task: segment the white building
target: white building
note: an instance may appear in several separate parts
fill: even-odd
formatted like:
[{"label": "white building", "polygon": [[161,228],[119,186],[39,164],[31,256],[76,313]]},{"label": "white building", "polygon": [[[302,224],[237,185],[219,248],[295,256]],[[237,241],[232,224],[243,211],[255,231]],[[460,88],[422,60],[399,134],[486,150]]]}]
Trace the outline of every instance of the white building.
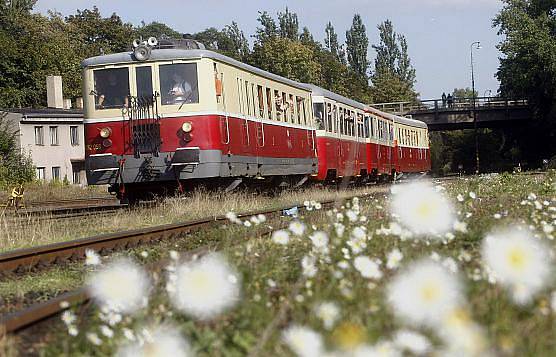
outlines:
[{"label": "white building", "polygon": [[[67,179],[71,183],[85,185],[86,181],[84,162],[84,133],[82,109],[64,109],[61,93],[61,77],[48,77],[47,81],[49,109],[13,109],[7,110],[6,119],[11,122],[14,128],[18,130],[18,143],[23,153],[31,156],[33,163],[36,167],[36,178],[46,180],[62,180]],[[52,92],[53,90],[57,93],[55,98]]]}]

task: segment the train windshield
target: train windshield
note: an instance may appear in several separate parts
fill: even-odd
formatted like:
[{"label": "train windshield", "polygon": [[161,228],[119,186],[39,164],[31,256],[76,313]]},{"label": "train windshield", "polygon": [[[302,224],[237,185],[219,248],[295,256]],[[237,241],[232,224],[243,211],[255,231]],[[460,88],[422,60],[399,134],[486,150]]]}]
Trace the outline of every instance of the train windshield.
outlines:
[{"label": "train windshield", "polygon": [[198,103],[199,101],[197,67],[196,63],[181,63],[179,64],[159,65],[159,71],[161,95],[162,105],[171,105],[189,103]]},{"label": "train windshield", "polygon": [[110,69],[94,70],[94,89],[96,94],[95,97],[95,108],[100,109],[121,108],[119,107],[127,106],[130,93],[128,68],[114,68]]}]

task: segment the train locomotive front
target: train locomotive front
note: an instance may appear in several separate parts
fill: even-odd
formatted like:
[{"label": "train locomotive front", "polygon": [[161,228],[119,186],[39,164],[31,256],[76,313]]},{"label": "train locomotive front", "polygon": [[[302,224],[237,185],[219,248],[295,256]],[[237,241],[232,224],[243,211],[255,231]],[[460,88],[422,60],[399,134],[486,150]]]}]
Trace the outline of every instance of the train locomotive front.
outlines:
[{"label": "train locomotive front", "polygon": [[110,185],[109,190],[123,200],[133,200],[143,198],[148,194],[183,188],[191,183],[207,183],[214,179],[220,187],[234,187],[244,178],[287,177],[302,181],[318,171],[311,112],[310,92],[297,83],[241,63],[214,52],[205,50],[200,44],[195,43],[185,49],[174,46],[162,48],[139,43],[135,51],[93,57],[83,61],[83,81],[87,178],[90,185]]}]

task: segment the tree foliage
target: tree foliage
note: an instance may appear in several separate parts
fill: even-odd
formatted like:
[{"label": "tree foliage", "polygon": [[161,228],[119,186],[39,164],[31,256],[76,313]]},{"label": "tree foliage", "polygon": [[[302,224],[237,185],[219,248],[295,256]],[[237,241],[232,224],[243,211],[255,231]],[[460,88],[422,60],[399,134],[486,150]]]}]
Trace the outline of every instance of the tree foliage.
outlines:
[{"label": "tree foliage", "polygon": [[297,14],[289,11],[290,10],[286,7],[285,12],[278,12],[278,18],[280,27],[279,29],[279,33],[282,38],[287,38],[293,40],[297,40],[299,35],[299,24]]},{"label": "tree foliage", "polygon": [[360,15],[356,13],[353,18],[351,29],[346,32],[346,41],[347,59],[349,64],[353,71],[363,78],[367,78],[367,71],[369,66],[369,62],[367,58],[367,53],[369,41],[366,32],[366,28]]},{"label": "tree foliage", "polygon": [[332,24],[328,21],[325,31],[325,47],[334,57],[337,61],[343,64],[347,64],[345,51],[342,45],[338,43],[338,37]]},{"label": "tree foliage", "polygon": [[148,24],[142,22],[141,26],[134,28],[134,37],[138,38],[142,38],[145,40],[150,37],[154,37],[158,39],[165,37],[172,38],[180,38],[181,34],[177,31],[165,24],[157,22],[152,22]]},{"label": "tree foliage", "polygon": [[556,153],[556,2],[544,0],[504,0],[502,9],[495,18],[493,23],[498,29],[498,34],[503,36],[504,40],[497,46],[503,54],[498,71],[496,75],[500,82],[500,94],[505,97],[516,98],[526,98],[534,110],[535,118],[527,127],[508,131],[519,143],[522,152],[530,163],[537,162],[544,158],[548,158]]},{"label": "tree foliage", "polygon": [[8,185],[12,185],[16,183],[32,181],[35,175],[33,166],[29,157],[21,153],[16,140],[19,131],[6,119],[6,113],[0,112],[0,187],[4,187]]},{"label": "tree foliage", "polygon": [[[81,95],[81,73],[80,62],[85,58],[105,53],[129,51],[131,42],[134,38],[163,37],[182,37],[178,31],[161,22],[141,23],[138,27],[125,22],[116,14],[104,17],[97,8],[81,9],[66,17],[53,12],[46,16],[31,13],[34,0],[0,0],[0,45],[3,49],[4,58],[0,62],[0,107],[40,107],[46,105],[46,89],[45,76],[50,75],[63,75],[64,95],[71,98]],[[341,44],[334,28],[329,21],[326,26],[326,38],[323,44],[316,40],[307,27],[300,26],[298,15],[287,7],[274,18],[266,11],[259,12],[259,24],[254,35],[254,43],[251,49],[244,33],[235,21],[221,29],[210,27],[191,36],[203,43],[207,48],[294,80],[312,83],[363,102],[373,102],[373,89],[369,86],[367,72],[369,63],[367,59],[368,40],[363,22],[359,15],[354,15],[353,24],[347,33],[347,44]],[[391,97],[404,87],[393,78],[381,91],[375,91],[379,98]],[[410,66],[408,57],[400,61],[400,73],[407,73],[402,69]],[[402,41],[401,48],[406,48],[406,44]]]},{"label": "tree foliage", "polygon": [[371,46],[377,53],[374,64],[374,69],[371,78],[374,87],[373,91],[376,102],[412,101],[417,99],[417,94],[414,89],[415,77],[415,69],[412,67],[408,52],[407,42],[404,36],[396,33],[391,20],[386,20],[378,26],[379,34],[379,43]]}]

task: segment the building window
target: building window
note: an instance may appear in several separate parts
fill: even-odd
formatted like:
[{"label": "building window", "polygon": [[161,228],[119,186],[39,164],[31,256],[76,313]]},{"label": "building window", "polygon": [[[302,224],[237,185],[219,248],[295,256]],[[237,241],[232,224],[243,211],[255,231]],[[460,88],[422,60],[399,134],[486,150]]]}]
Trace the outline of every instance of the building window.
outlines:
[{"label": "building window", "polygon": [[81,183],[80,176],[80,171],[76,170],[73,170],[73,184],[79,184]]},{"label": "building window", "polygon": [[79,141],[78,128],[77,126],[70,126],[70,137],[71,145],[73,146],[77,146],[79,145]]},{"label": "building window", "polygon": [[59,144],[58,137],[58,127],[56,126],[51,126],[50,129],[50,139],[51,145],[57,145]]},{"label": "building window", "polygon": [[45,167],[37,167],[36,170],[36,178],[39,180],[44,180],[45,178]]},{"label": "building window", "polygon": [[44,138],[43,127],[41,126],[35,126],[35,144],[38,145],[44,145]]},{"label": "building window", "polygon": [[52,167],[52,179],[55,180],[60,180],[60,174],[61,172],[60,167]]}]

